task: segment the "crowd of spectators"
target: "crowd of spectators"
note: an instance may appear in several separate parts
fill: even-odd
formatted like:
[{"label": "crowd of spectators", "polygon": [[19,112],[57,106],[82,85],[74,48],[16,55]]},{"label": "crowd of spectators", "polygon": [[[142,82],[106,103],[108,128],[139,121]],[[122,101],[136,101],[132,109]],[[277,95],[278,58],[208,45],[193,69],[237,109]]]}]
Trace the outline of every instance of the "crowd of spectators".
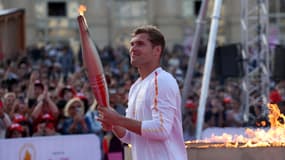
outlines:
[{"label": "crowd of spectators", "polygon": [[[96,110],[97,104],[92,91],[85,74],[85,69],[83,65],[81,52],[75,54],[68,45],[53,45],[49,44],[41,48],[35,47],[29,47],[26,54],[10,60],[2,61],[0,65],[0,74],[1,78],[0,89],[0,138],[32,137],[33,136],[49,136],[90,133],[98,135],[101,140],[103,149],[107,152],[104,146],[104,137],[111,135],[103,131],[101,126],[96,119],[98,113]],[[233,126],[240,127],[246,125],[256,126],[256,120],[264,118],[260,113],[262,109],[261,104],[256,104],[250,108],[251,121],[246,124],[243,122],[243,118],[240,99],[241,91],[239,78],[230,78],[221,83],[214,71],[210,83],[209,95],[206,108],[204,128],[211,127],[224,127]],[[111,106],[124,116],[127,105],[127,97],[129,88],[138,76],[136,69],[130,66],[128,51],[123,45],[115,48],[110,47],[106,47],[100,50],[100,57],[102,61],[108,84]],[[183,116],[183,127],[185,140],[189,140],[193,139],[197,116],[197,109],[200,92],[205,57],[205,53],[198,54],[198,59],[194,71],[193,81],[189,92],[189,96],[185,106],[185,112]],[[188,62],[188,55],[184,53],[183,47],[179,45],[175,45],[172,49],[167,49],[162,61],[162,66],[171,73],[177,80],[182,89]],[[280,85],[274,88],[272,96],[278,102],[283,102],[284,96],[284,84],[280,83]]]}]

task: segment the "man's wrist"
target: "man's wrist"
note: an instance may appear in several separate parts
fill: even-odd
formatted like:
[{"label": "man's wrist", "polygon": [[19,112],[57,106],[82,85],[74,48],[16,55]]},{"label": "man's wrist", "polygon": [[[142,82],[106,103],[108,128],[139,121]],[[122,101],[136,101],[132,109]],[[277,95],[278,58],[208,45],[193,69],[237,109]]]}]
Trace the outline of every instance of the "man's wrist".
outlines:
[{"label": "man's wrist", "polygon": [[124,121],[124,116],[120,115],[118,115],[115,121],[113,122],[115,122],[114,125],[117,126],[121,126],[123,121]]}]

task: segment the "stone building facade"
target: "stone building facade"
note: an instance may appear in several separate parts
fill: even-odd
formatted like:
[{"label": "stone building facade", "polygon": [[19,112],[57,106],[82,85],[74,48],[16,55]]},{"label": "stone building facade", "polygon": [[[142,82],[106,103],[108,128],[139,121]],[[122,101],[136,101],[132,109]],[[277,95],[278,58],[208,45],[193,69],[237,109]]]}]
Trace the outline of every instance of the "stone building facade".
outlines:
[{"label": "stone building facade", "polygon": [[[99,47],[110,45],[114,46],[124,44],[129,41],[129,33],[135,26],[143,24],[153,24],[159,27],[166,36],[167,40],[167,45],[171,46],[177,43],[182,43],[189,35],[193,35],[195,26],[195,22],[199,7],[201,4],[201,0],[19,0],[0,0],[0,9],[19,8],[24,8],[26,12],[26,41],[27,45],[38,43],[55,42],[66,42],[75,46],[79,44],[78,28],[76,19],[78,15],[77,9],[81,3],[87,6],[87,10],[85,14],[91,34],[93,39]],[[224,0],[221,15],[218,37],[218,43],[233,43],[240,42],[240,1]],[[206,42],[209,31],[210,21],[214,0],[209,0],[209,6],[207,19],[205,24],[204,37]]]}]

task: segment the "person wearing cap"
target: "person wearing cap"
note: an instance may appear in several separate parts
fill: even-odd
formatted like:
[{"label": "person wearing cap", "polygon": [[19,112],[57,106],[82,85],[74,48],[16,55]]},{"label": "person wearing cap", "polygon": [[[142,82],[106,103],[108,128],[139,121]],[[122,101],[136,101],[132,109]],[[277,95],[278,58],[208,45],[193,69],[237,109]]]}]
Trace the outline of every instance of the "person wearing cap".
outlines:
[{"label": "person wearing cap", "polygon": [[4,96],[3,107],[5,108],[3,108],[6,113],[11,117],[13,116],[14,112],[15,105],[16,99],[16,94],[13,92],[7,92]]},{"label": "person wearing cap", "polygon": [[28,105],[25,101],[24,98],[17,98],[15,102],[14,115],[17,114],[23,115],[24,117],[29,118],[30,115]]},{"label": "person wearing cap", "polygon": [[[76,96],[76,92],[73,88],[72,86],[68,85],[63,85],[62,82],[59,82],[59,83],[56,89],[56,95],[57,93],[59,100],[58,98],[57,105],[59,109],[61,113],[63,109],[67,102],[71,99]],[[63,80],[59,80],[61,81]]]},{"label": "person wearing cap", "polygon": [[7,113],[4,112],[3,104],[1,100],[0,103],[0,139],[6,138],[5,137],[7,129],[11,124],[12,123],[10,118]]},{"label": "person wearing cap", "polygon": [[41,94],[42,94],[44,90],[44,86],[42,82],[40,80],[36,80],[34,84],[35,90],[35,94],[37,97]]},{"label": "person wearing cap", "polygon": [[[77,97],[83,102],[84,106],[84,113],[87,113],[91,106],[96,102],[97,104],[97,101],[96,100],[92,102],[94,103],[90,104],[89,105],[89,101],[87,97],[87,95],[86,97],[83,93],[79,92],[78,92],[75,97]],[[94,99],[93,97],[92,99]]]},{"label": "person wearing cap", "polygon": [[17,123],[14,123],[10,125],[7,132],[6,137],[7,138],[19,138],[27,136],[25,134],[25,133],[24,129],[21,125]]},{"label": "person wearing cap", "polygon": [[50,122],[45,122],[43,123],[39,123],[38,126],[38,131],[33,134],[33,137],[40,136],[57,136],[61,134],[57,132],[55,127],[54,123]]},{"label": "person wearing cap", "polygon": [[42,94],[38,96],[37,101],[37,103],[32,112],[31,115],[33,119],[33,123],[34,131],[40,121],[42,115],[46,114],[47,113],[51,114],[53,117],[57,118],[59,114],[59,111],[56,105],[51,99],[48,92],[47,87],[44,87],[44,90]]},{"label": "person wearing cap", "polygon": [[90,122],[88,118],[84,115],[84,105],[82,101],[77,97],[73,97],[75,98],[70,99],[65,106],[64,111],[65,117],[66,117],[62,125],[62,129],[63,133],[61,134],[75,134],[90,133],[91,131]]},{"label": "person wearing cap", "polygon": [[59,98],[58,103],[62,103],[66,104],[69,100],[76,96],[77,93],[76,92],[72,86],[70,85],[63,85],[62,87],[60,86],[57,87],[58,97]]},{"label": "person wearing cap", "polygon": [[32,117],[35,118],[36,118],[45,113],[50,113],[55,117],[57,117],[58,113],[58,109],[55,103],[51,100],[50,96],[46,87],[45,86],[43,93],[37,97],[37,103],[32,113]]},{"label": "person wearing cap", "polygon": [[33,70],[30,76],[30,79],[27,93],[28,103],[29,108],[33,109],[36,105],[38,102],[37,100],[40,95],[43,94],[44,90],[44,86],[40,80],[39,81],[40,77],[40,74],[38,70],[34,70],[34,72]]},{"label": "person wearing cap", "polygon": [[186,160],[187,156],[183,138],[181,106],[181,97],[179,87],[176,81],[172,75],[164,70],[160,66],[160,62],[165,46],[165,39],[163,35],[156,27],[149,25],[135,28],[130,43],[130,62],[132,66],[136,67],[140,76],[132,86],[129,91],[128,106],[126,117],[122,116],[109,106],[98,106],[99,114],[98,120],[101,121],[104,129],[112,131],[121,141],[132,145],[132,158],[135,160]]},{"label": "person wearing cap", "polygon": [[55,122],[55,118],[51,115],[47,113],[43,115],[42,114],[40,122],[37,125],[37,131],[33,134],[33,138],[35,136],[52,136],[59,135],[61,134],[56,131]]},{"label": "person wearing cap", "polygon": [[59,92],[59,97],[66,101],[67,101],[74,97],[75,95],[76,97],[76,92],[72,86],[71,85],[67,85],[63,87]]}]

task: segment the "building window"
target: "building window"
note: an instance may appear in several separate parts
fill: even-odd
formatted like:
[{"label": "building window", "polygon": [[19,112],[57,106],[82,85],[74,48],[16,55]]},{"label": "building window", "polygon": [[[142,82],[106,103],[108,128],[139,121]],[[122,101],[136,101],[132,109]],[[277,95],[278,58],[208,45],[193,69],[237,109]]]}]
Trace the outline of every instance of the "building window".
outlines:
[{"label": "building window", "polygon": [[55,17],[65,17],[67,14],[66,6],[66,2],[48,2],[48,16]]},{"label": "building window", "polygon": [[201,0],[183,0],[182,7],[182,15],[185,17],[189,17],[198,16],[199,12],[202,2]]},{"label": "building window", "polygon": [[119,21],[116,22],[120,25],[118,26],[136,26],[144,24],[148,23],[147,22],[147,2],[144,0],[118,0],[116,1],[115,2],[115,19]]}]

